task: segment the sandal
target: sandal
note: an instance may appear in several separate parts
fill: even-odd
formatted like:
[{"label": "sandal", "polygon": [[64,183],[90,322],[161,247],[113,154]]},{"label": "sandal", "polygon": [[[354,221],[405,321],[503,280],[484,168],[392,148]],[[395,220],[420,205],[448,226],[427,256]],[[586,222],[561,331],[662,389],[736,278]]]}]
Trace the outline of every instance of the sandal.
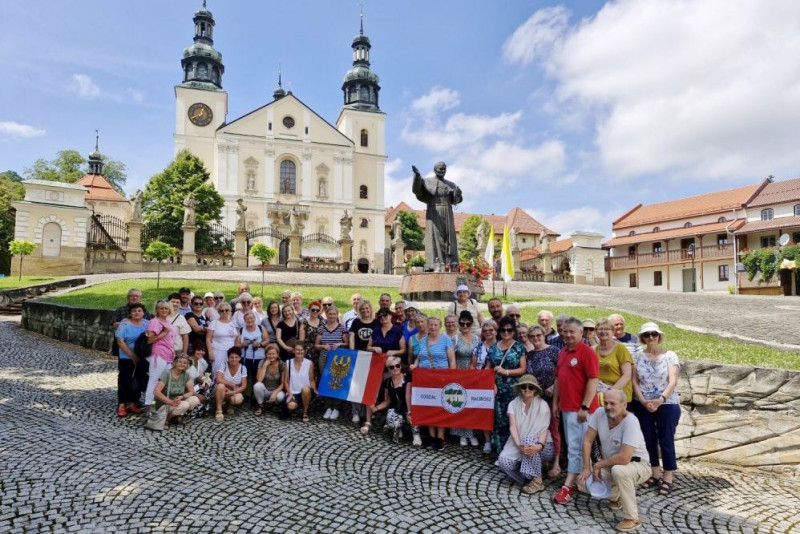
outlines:
[{"label": "sandal", "polygon": [[531,495],[535,494],[544,490],[544,486],[542,482],[532,480],[526,484],[522,488],[522,492]]},{"label": "sandal", "polygon": [[662,478],[658,492],[659,496],[669,496],[673,489],[673,484],[665,481]]},{"label": "sandal", "polygon": [[365,422],[363,426],[361,427],[360,432],[363,436],[364,435],[368,434],[370,430],[371,424],[370,422]]},{"label": "sandal", "polygon": [[262,406],[261,408],[260,406],[255,410],[254,415],[257,416],[261,416],[263,412]]},{"label": "sandal", "polygon": [[221,422],[224,420],[223,412],[220,409],[218,412],[217,410],[215,417],[216,421]]},{"label": "sandal", "polygon": [[642,489],[648,489],[656,486],[660,484],[661,480],[659,478],[653,477],[652,476],[644,482],[641,486]]},{"label": "sandal", "polygon": [[309,421],[309,417],[307,413],[305,414],[303,414],[302,420],[304,423],[308,423]]}]

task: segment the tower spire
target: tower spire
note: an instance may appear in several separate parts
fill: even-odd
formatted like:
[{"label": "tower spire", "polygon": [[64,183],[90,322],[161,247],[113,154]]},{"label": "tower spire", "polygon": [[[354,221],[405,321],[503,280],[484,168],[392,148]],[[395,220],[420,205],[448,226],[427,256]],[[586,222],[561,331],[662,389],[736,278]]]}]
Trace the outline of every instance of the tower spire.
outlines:
[{"label": "tower spire", "polygon": [[181,63],[184,74],[184,79],[181,85],[188,87],[211,90],[222,90],[221,78],[224,71],[222,56],[213,46],[213,33],[215,22],[212,13],[207,10],[207,1],[203,0],[202,7],[194,14],[193,21],[195,25],[195,31],[192,45],[184,49]]},{"label": "tower spire", "polygon": [[96,141],[95,148],[95,152],[99,152],[99,129],[97,129],[95,130],[96,136]]},{"label": "tower spire", "polygon": [[378,98],[380,89],[378,76],[371,70],[369,56],[371,48],[370,39],[364,34],[363,17],[363,5],[360,15],[359,33],[354,39],[351,46],[353,50],[353,67],[346,73],[342,87],[344,95],[344,107],[368,111],[379,111]]},{"label": "tower spire", "polygon": [[278,87],[274,90],[273,95],[273,100],[277,100],[286,96],[286,91],[282,87],[282,72],[281,63],[279,63],[278,74]]},{"label": "tower spire", "polygon": [[89,154],[88,163],[89,169],[88,174],[102,175],[104,165],[103,161],[102,156],[99,151],[99,131],[97,128],[95,131],[95,147],[93,152]]}]

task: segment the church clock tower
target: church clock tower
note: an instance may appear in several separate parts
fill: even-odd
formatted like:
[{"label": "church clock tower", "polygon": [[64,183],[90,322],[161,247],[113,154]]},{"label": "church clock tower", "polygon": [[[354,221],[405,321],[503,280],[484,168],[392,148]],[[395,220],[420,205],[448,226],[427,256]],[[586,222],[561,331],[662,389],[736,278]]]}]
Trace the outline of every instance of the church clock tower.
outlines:
[{"label": "church clock tower", "polygon": [[213,160],[215,132],[219,126],[225,123],[227,112],[227,94],[222,88],[222,77],[224,70],[221,53],[213,47],[213,33],[215,24],[212,13],[207,9],[205,0],[201,9],[196,12],[193,19],[195,31],[193,44],[184,49],[181,64],[183,72],[183,82],[175,87],[176,107],[176,125],[174,137],[175,152],[187,148],[204,161],[206,167],[210,172]]}]

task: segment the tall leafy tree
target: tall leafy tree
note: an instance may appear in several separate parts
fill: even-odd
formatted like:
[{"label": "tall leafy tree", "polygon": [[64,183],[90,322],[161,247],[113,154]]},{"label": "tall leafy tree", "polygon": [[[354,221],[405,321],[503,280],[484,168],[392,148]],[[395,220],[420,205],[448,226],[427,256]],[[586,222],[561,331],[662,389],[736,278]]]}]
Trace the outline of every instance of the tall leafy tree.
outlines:
[{"label": "tall leafy tree", "polygon": [[[177,154],[174,160],[162,171],[151,178],[144,190],[142,207],[145,223],[160,224],[163,228],[161,240],[173,246],[179,246],[182,236],[181,226],[183,221],[184,207],[183,202],[191,194],[197,201],[195,215],[198,228],[207,228],[213,222],[219,221],[224,203],[223,199],[209,182],[209,174],[200,159],[186,149]],[[202,246],[197,244],[198,249]]]},{"label": "tall leafy tree", "polygon": [[[24,169],[24,175],[26,179],[31,179],[57,181],[69,183],[75,183],[88,172],[88,160],[75,150],[68,149],[59,151],[53,160],[37,159],[32,166]],[[102,154],[101,158],[104,162],[104,175],[115,189],[122,193],[127,177],[125,164]]]},{"label": "tall leafy tree", "polygon": [[424,250],[424,231],[419,224],[417,213],[401,211],[396,214],[400,220],[402,231],[402,237],[407,249],[412,250]]},{"label": "tall leafy tree", "polygon": [[11,257],[8,249],[9,243],[14,239],[15,227],[15,219],[10,215],[11,206],[11,202],[24,199],[24,187],[20,182],[21,177],[14,171],[7,171],[0,174],[0,273],[6,274],[10,274],[10,261]]},{"label": "tall leafy tree", "polygon": [[464,222],[458,236],[459,259],[463,261],[466,260],[471,260],[477,257],[477,231],[484,219],[479,215],[470,215]]}]

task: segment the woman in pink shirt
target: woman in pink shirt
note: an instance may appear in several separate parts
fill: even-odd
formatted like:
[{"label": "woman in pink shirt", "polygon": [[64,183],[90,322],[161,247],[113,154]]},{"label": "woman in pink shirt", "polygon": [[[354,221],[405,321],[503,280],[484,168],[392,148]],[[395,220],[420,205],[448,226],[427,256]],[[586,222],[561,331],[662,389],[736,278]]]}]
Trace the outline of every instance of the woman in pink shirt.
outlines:
[{"label": "woman in pink shirt", "polygon": [[148,324],[146,332],[148,343],[152,345],[151,354],[147,359],[149,363],[149,377],[146,391],[145,402],[146,407],[152,405],[154,401],[154,391],[160,376],[171,367],[174,356],[174,342],[176,334],[168,319],[172,309],[168,301],[160,300],[155,305],[155,316]]}]

